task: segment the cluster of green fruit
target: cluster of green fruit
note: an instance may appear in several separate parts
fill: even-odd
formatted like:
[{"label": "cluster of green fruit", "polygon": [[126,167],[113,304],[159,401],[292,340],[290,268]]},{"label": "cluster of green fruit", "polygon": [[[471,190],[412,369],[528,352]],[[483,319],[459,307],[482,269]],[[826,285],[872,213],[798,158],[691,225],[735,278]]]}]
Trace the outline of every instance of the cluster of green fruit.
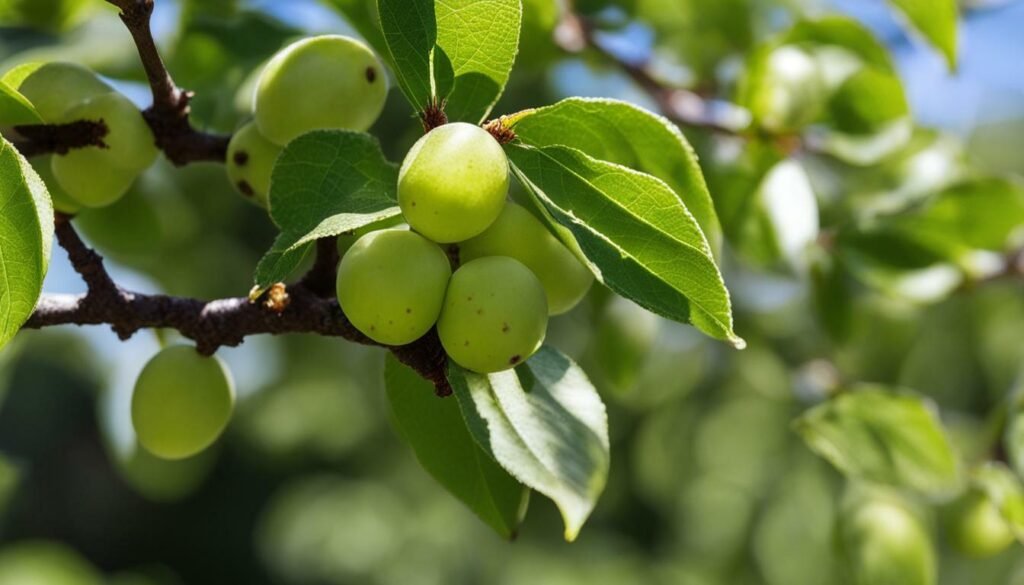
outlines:
[{"label": "cluster of green fruit", "polygon": [[282,149],[293,139],[310,131],[322,129],[345,129],[365,132],[376,120],[382,111],[387,93],[387,82],[383,67],[372,51],[360,41],[345,36],[325,35],[298,41],[281,50],[266,64],[259,76],[253,102],[254,119],[237,130],[229,144],[226,164],[229,178],[238,191],[258,205],[267,208],[273,166]]},{"label": "cluster of green fruit", "polygon": [[34,63],[20,66],[5,76],[6,80],[16,80],[15,87],[32,103],[43,122],[50,124],[61,124],[82,121],[104,122],[108,130],[101,145],[73,149],[62,155],[55,155],[35,166],[47,182],[56,210],[73,214],[83,207],[103,207],[116,201],[125,194],[138,175],[153,163],[158,153],[152,132],[138,109],[129,99],[118,93],[90,70],[72,63],[53,62],[43,64]]},{"label": "cluster of green fruit", "polygon": [[[399,172],[398,197],[402,214],[410,229],[384,229],[363,235],[345,254],[338,268],[337,293],[340,306],[353,325],[373,340],[386,345],[405,345],[425,335],[436,323],[439,338],[448,355],[461,366],[483,374],[508,369],[530,357],[543,343],[549,315],[565,313],[580,301],[594,280],[590,270],[529,211],[507,200],[509,185],[509,163],[498,141],[484,129],[467,123],[450,123],[431,130],[411,148]],[[461,265],[453,274],[450,260],[441,244],[456,252]]]}]

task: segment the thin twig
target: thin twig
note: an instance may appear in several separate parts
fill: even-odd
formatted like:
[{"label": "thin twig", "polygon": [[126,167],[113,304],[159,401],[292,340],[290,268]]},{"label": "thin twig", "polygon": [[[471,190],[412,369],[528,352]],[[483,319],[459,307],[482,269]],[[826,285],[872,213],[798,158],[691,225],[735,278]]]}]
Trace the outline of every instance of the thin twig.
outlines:
[{"label": "thin twig", "polygon": [[154,134],[156,143],[170,161],[179,166],[198,161],[224,162],[230,137],[226,135],[212,134],[195,129],[189,120],[191,93],[180,88],[175,84],[161,57],[153,36],[150,23],[154,7],[154,0],[106,0],[121,10],[120,16],[134,40],[152,92],[153,104],[142,113]]}]

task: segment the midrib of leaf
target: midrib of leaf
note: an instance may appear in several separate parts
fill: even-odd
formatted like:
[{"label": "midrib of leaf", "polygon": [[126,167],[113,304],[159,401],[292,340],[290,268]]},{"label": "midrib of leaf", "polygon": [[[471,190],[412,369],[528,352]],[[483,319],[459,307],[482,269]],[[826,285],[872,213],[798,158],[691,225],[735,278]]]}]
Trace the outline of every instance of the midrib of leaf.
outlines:
[{"label": "midrib of leaf", "polygon": [[[709,255],[710,249],[705,238],[702,237],[703,250],[679,239],[666,232],[661,228],[650,223],[637,216],[633,211],[623,206],[616,200],[605,196],[606,201],[624,211],[637,222],[647,225],[657,232],[708,260],[714,268],[713,272],[716,283],[721,285],[727,307],[731,305],[729,293],[713,260]],[[729,340],[739,348],[745,347],[745,342],[733,333],[731,320],[723,321],[703,303],[687,295],[671,284],[672,288],[684,296],[688,302],[715,323]],[[628,258],[657,280],[663,280],[643,262],[598,231],[592,230],[569,210],[563,210],[572,220],[616,249],[623,258]],[[602,192],[586,179],[546,153],[541,148],[533,148],[543,156],[565,170],[592,191]],[[517,165],[513,165],[513,169],[523,182],[532,186],[532,190],[544,192],[535,185]],[[606,164],[614,166],[629,174],[638,172],[618,164],[602,161]],[[683,203],[679,200],[679,207],[696,226],[695,220]],[[653,306],[640,299],[630,299],[649,310],[656,310]],[[665,183],[656,177],[650,177],[667,189],[671,190]],[[551,204],[561,209],[553,200]],[[544,199],[550,201],[545,193]],[[694,284],[701,287],[701,282]]]}]

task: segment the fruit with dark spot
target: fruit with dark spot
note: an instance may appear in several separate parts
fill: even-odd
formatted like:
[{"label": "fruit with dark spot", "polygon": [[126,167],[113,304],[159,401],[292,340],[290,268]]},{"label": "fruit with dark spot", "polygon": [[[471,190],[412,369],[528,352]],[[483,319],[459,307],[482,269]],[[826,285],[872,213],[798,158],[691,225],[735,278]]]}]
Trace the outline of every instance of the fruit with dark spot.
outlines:
[{"label": "fruit with dark spot", "polygon": [[553,315],[564,313],[573,308],[584,296],[593,282],[593,275],[575,256],[530,213],[521,206],[510,202],[504,208],[496,221],[481,234],[459,245],[460,259],[464,262],[487,256],[508,256],[522,262],[537,276],[544,288],[547,297],[549,313]]},{"label": "fruit with dark spot", "polygon": [[449,261],[440,247],[417,234],[406,230],[389,229],[369,233],[358,240],[345,254],[338,268],[337,281],[337,296],[343,312],[358,330],[379,343],[390,345],[404,345],[421,337],[434,325],[440,313],[451,271]]},{"label": "fruit with dark spot", "polygon": [[438,331],[441,342],[449,356],[458,364],[472,371],[487,373],[508,369],[528,358],[542,345],[547,325],[548,311],[544,289],[535,275],[519,261],[507,257],[491,256],[467,262],[452,275],[438,325]]},{"label": "fruit with dark spot", "polygon": [[255,122],[250,122],[238,130],[233,136],[229,144],[226,163],[228,176],[231,182],[247,199],[263,207],[267,208],[273,166],[282,148],[261,135]]},{"label": "fruit with dark spot", "polygon": [[480,234],[496,220],[505,204],[509,186],[509,168],[507,159],[501,147],[491,135],[480,127],[465,123],[451,123],[433,129],[415,143],[405,158],[399,174],[398,193],[399,204],[408,223],[413,229],[434,241],[441,243],[459,242]]},{"label": "fruit with dark spot", "polygon": [[272,142],[282,146],[299,136],[316,129],[344,129],[364,131],[374,123],[382,111],[387,92],[387,85],[382,66],[372,51],[363,42],[344,36],[329,35],[309,38],[293,43],[276,54],[266,65],[257,83],[254,101],[255,118],[261,133]]}]

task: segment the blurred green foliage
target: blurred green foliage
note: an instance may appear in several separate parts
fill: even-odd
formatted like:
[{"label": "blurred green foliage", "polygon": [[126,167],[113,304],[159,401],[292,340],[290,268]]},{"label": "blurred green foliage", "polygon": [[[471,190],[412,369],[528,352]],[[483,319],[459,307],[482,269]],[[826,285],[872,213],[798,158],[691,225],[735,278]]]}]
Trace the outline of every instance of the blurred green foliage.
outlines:
[{"label": "blurred green foliage", "polygon": [[[983,560],[963,555],[944,526],[949,504],[974,478],[941,496],[875,490],[849,479],[811,451],[791,426],[794,418],[865,381],[916,395],[914,412],[933,414],[966,476],[996,457],[1021,474],[1024,437],[1020,392],[1024,391],[1024,282],[998,275],[1010,253],[1022,245],[1021,120],[977,126],[967,140],[912,125],[904,92],[886,47],[861,26],[836,17],[819,18],[820,2],[736,0],[585,0],[575,6],[611,39],[638,26],[649,33],[651,66],[669,83],[749,106],[752,126],[740,137],[682,128],[697,150],[726,237],[722,261],[747,351],[736,352],[596,287],[580,307],[553,322],[548,339],[583,365],[609,407],[612,469],[604,495],[576,544],[562,543],[558,510],[539,496],[515,543],[501,540],[429,476],[397,435],[383,387],[383,353],[312,335],[250,340],[240,349],[221,352],[239,379],[239,410],[217,450],[173,464],[149,457],[135,445],[126,414],[131,382],[158,342],[146,332],[123,345],[106,329],[27,331],[0,354],[0,582],[4,585],[177,584],[518,584],[817,585],[850,579],[850,553],[890,547],[861,539],[861,525],[890,514],[928,542],[909,562],[926,564],[933,553],[941,585],[1024,584],[1024,555],[1016,544]],[[81,231],[134,287],[205,298],[244,294],[276,231],[265,213],[237,197],[219,165],[198,165],[177,169],[164,162],[150,169],[119,204],[78,216]],[[201,127],[228,131],[245,122],[252,71],[305,27],[268,3],[160,1],[160,45],[178,84],[195,91],[194,119]],[[0,72],[28,60],[69,59],[90,65],[144,102],[148,99],[132,44],[112,9],[99,0],[11,1],[0,3]],[[563,3],[529,0],[525,4],[522,51],[497,114],[552,103],[585,78],[560,79],[572,63],[597,76],[615,67],[601,56],[567,54],[552,40]],[[779,47],[798,47],[818,69],[810,103],[765,126],[774,100],[754,96],[780,89],[760,67]],[[375,129],[387,157],[398,161],[422,130],[395,88]],[[330,0],[322,18],[343,12],[379,51],[373,2]],[[69,270],[53,269],[48,291],[78,286]],[[621,80],[608,97],[636,97],[636,88]],[[781,163],[797,169],[785,182],[768,180]],[[914,433],[908,417],[881,428]],[[805,235],[793,241],[793,221]]]}]

